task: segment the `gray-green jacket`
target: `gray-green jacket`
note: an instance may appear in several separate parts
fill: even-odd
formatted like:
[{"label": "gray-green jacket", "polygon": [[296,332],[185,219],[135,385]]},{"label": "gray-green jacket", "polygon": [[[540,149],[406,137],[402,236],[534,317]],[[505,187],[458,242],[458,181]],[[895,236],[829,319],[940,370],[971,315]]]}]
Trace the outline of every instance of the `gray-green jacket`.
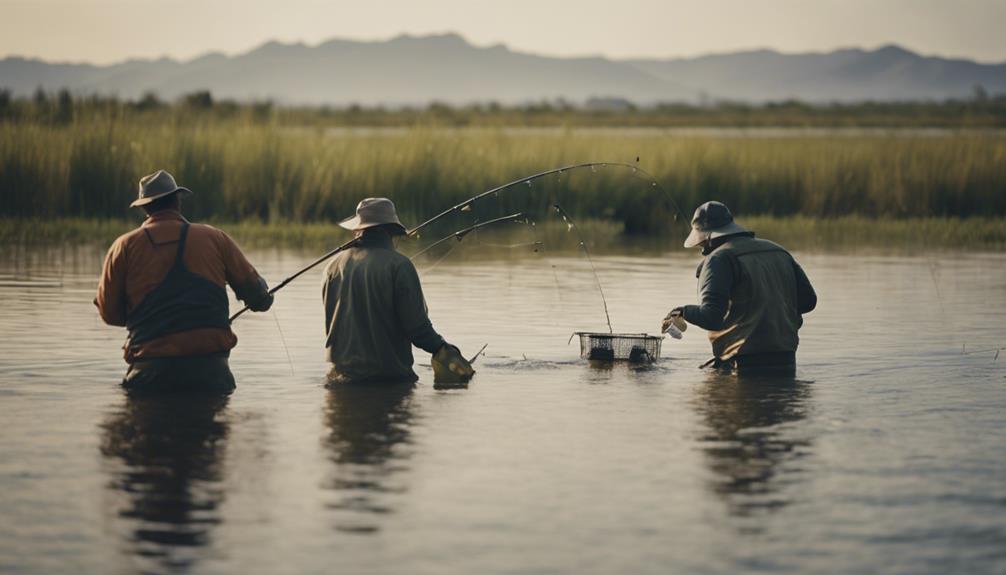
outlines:
[{"label": "gray-green jacket", "polygon": [[327,338],[326,343],[327,358],[332,364],[330,379],[338,381],[414,381],[418,379],[412,368],[413,363],[412,344],[432,354],[444,344],[444,340],[434,329],[429,319],[417,271],[409,259],[395,250],[391,237],[382,231],[366,231],[359,245],[337,254],[326,268],[323,289]]},{"label": "gray-green jacket", "polygon": [[796,351],[799,342],[798,331],[802,324],[802,315],[816,308],[817,297],[804,271],[784,248],[770,241],[754,238],[751,232],[718,238],[698,270],[700,305],[683,306],[685,320],[708,331],[714,355],[723,361],[737,356]]}]

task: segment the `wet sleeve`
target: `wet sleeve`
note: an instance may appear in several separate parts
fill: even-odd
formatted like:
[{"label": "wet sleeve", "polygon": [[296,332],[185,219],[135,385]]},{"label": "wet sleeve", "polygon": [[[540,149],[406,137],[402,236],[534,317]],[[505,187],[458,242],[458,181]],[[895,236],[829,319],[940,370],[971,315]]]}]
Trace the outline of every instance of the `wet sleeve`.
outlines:
[{"label": "wet sleeve", "polygon": [[395,306],[398,320],[403,330],[414,345],[432,354],[438,351],[445,342],[442,336],[435,331],[429,318],[426,305],[417,271],[410,261],[406,261],[396,270],[395,279]]},{"label": "wet sleeve", "polygon": [[273,303],[273,295],[269,293],[268,285],[246,258],[234,240],[220,230],[220,236],[222,243],[221,251],[224,263],[227,283],[230,285],[238,299],[242,301],[254,312],[267,311]]},{"label": "wet sleeve", "polygon": [[794,259],[793,263],[797,286],[797,305],[799,314],[806,314],[815,309],[817,304],[817,295],[806,274],[800,265]]},{"label": "wet sleeve", "polygon": [[703,266],[699,278],[699,284],[700,304],[683,306],[683,316],[686,321],[699,327],[711,331],[722,330],[724,320],[729,309],[730,293],[733,282],[733,273],[729,260],[725,257],[709,257]]},{"label": "wet sleeve", "polygon": [[126,258],[124,241],[116,240],[110,248],[106,256],[94,303],[98,310],[100,316],[105,323],[115,326],[125,326],[127,313],[126,284]]}]

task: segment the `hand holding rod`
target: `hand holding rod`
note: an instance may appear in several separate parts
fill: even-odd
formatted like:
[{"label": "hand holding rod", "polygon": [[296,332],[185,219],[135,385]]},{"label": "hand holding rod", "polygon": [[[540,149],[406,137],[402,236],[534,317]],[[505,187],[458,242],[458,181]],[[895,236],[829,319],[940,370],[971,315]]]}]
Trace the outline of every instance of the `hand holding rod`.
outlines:
[{"label": "hand holding rod", "polygon": [[[288,277],[268,291],[268,294],[273,294],[290,283],[295,279],[338,253],[356,245],[360,239],[358,236],[350,240],[322,256],[301,270]],[[232,323],[240,316],[250,309],[247,305],[230,317],[229,320]]]}]

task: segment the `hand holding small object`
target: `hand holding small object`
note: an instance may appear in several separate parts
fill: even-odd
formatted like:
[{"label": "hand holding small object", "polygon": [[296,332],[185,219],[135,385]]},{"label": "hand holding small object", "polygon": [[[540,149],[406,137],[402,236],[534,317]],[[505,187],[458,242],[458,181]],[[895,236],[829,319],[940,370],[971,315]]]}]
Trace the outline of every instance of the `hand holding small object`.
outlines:
[{"label": "hand holding small object", "polygon": [[662,322],[661,327],[661,331],[670,335],[676,339],[682,339],[683,333],[687,328],[687,324],[683,317],[683,309],[680,307],[676,307],[669,312]]}]

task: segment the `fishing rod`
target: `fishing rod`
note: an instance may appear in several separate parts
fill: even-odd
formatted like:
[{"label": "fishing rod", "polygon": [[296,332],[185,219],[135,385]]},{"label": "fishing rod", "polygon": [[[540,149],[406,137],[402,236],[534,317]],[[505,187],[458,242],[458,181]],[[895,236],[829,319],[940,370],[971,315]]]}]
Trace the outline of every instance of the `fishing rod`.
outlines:
[{"label": "fishing rod", "polygon": [[[588,162],[586,163],[574,164],[548,170],[515,180],[481,193],[440,213],[408,232],[410,236],[423,227],[434,222],[439,219],[456,211],[466,211],[470,209],[472,204],[485,197],[496,194],[506,189],[522,184],[529,185],[533,181],[554,174],[561,174],[565,172],[587,168],[594,170],[599,167],[603,168],[609,166],[627,168],[631,169],[634,174],[638,173],[646,176],[652,185],[663,191],[653,176],[635,165],[621,162]],[[668,194],[676,210],[683,216],[686,215],[681,210],[676,201]]]},{"label": "fishing rod", "polygon": [[[355,237],[320,257],[310,264],[292,275],[288,277],[272,288],[268,290],[267,294],[272,295],[308,271],[337,254],[356,245],[360,242],[361,237]],[[229,323],[233,323],[240,316],[250,309],[248,305],[245,306],[229,318]]]},{"label": "fishing rod", "polygon": [[[411,256],[410,259],[414,259],[450,239],[455,239],[460,242],[470,233],[487,226],[507,221],[522,222],[525,214],[521,211],[510,215],[479,223],[464,229],[460,230],[437,241]],[[268,293],[272,294],[291,282],[298,277],[333,256],[344,250],[354,246],[361,240],[357,237],[332,250],[270,289]],[[250,308],[246,306],[229,318],[231,323]]]},{"label": "fishing rod", "polygon": [[[497,223],[511,221],[515,223],[522,223],[534,227],[534,222],[528,218],[524,218],[522,213],[517,213],[511,215],[476,224],[467,228],[446,236],[437,241],[409,257],[410,260],[414,260],[435,247],[451,239],[456,239],[459,244],[468,233],[475,231],[487,226]],[[422,269],[423,274],[428,273],[439,266],[446,258],[452,254],[457,243],[449,247],[444,254],[440,257],[430,266]]]},{"label": "fishing rod", "polygon": [[510,221],[517,223],[525,223],[523,211],[480,223],[455,232],[435,242],[418,252],[409,257],[414,259],[451,239],[455,239],[459,242],[463,240],[466,235],[481,228],[498,223]]},{"label": "fishing rod", "polygon": [[[406,237],[415,236],[420,230],[446,216],[456,212],[465,211],[470,211],[473,204],[482,199],[518,185],[530,185],[531,182],[553,174],[561,174],[568,171],[590,168],[594,170],[599,167],[603,168],[608,166],[630,168],[633,172],[642,174],[650,178],[651,184],[659,189],[663,190],[652,176],[637,166],[631,164],[616,162],[588,162],[569,165],[544,171],[509,182],[481,193],[443,211],[406,232]],[[268,291],[271,296],[300,276],[337,254],[358,244],[360,238],[356,237],[323,255],[304,268],[285,279]],[[249,310],[249,306],[245,306],[233,315],[229,320],[232,324],[237,318]],[[684,214],[672,197],[668,196],[680,214]]]}]

